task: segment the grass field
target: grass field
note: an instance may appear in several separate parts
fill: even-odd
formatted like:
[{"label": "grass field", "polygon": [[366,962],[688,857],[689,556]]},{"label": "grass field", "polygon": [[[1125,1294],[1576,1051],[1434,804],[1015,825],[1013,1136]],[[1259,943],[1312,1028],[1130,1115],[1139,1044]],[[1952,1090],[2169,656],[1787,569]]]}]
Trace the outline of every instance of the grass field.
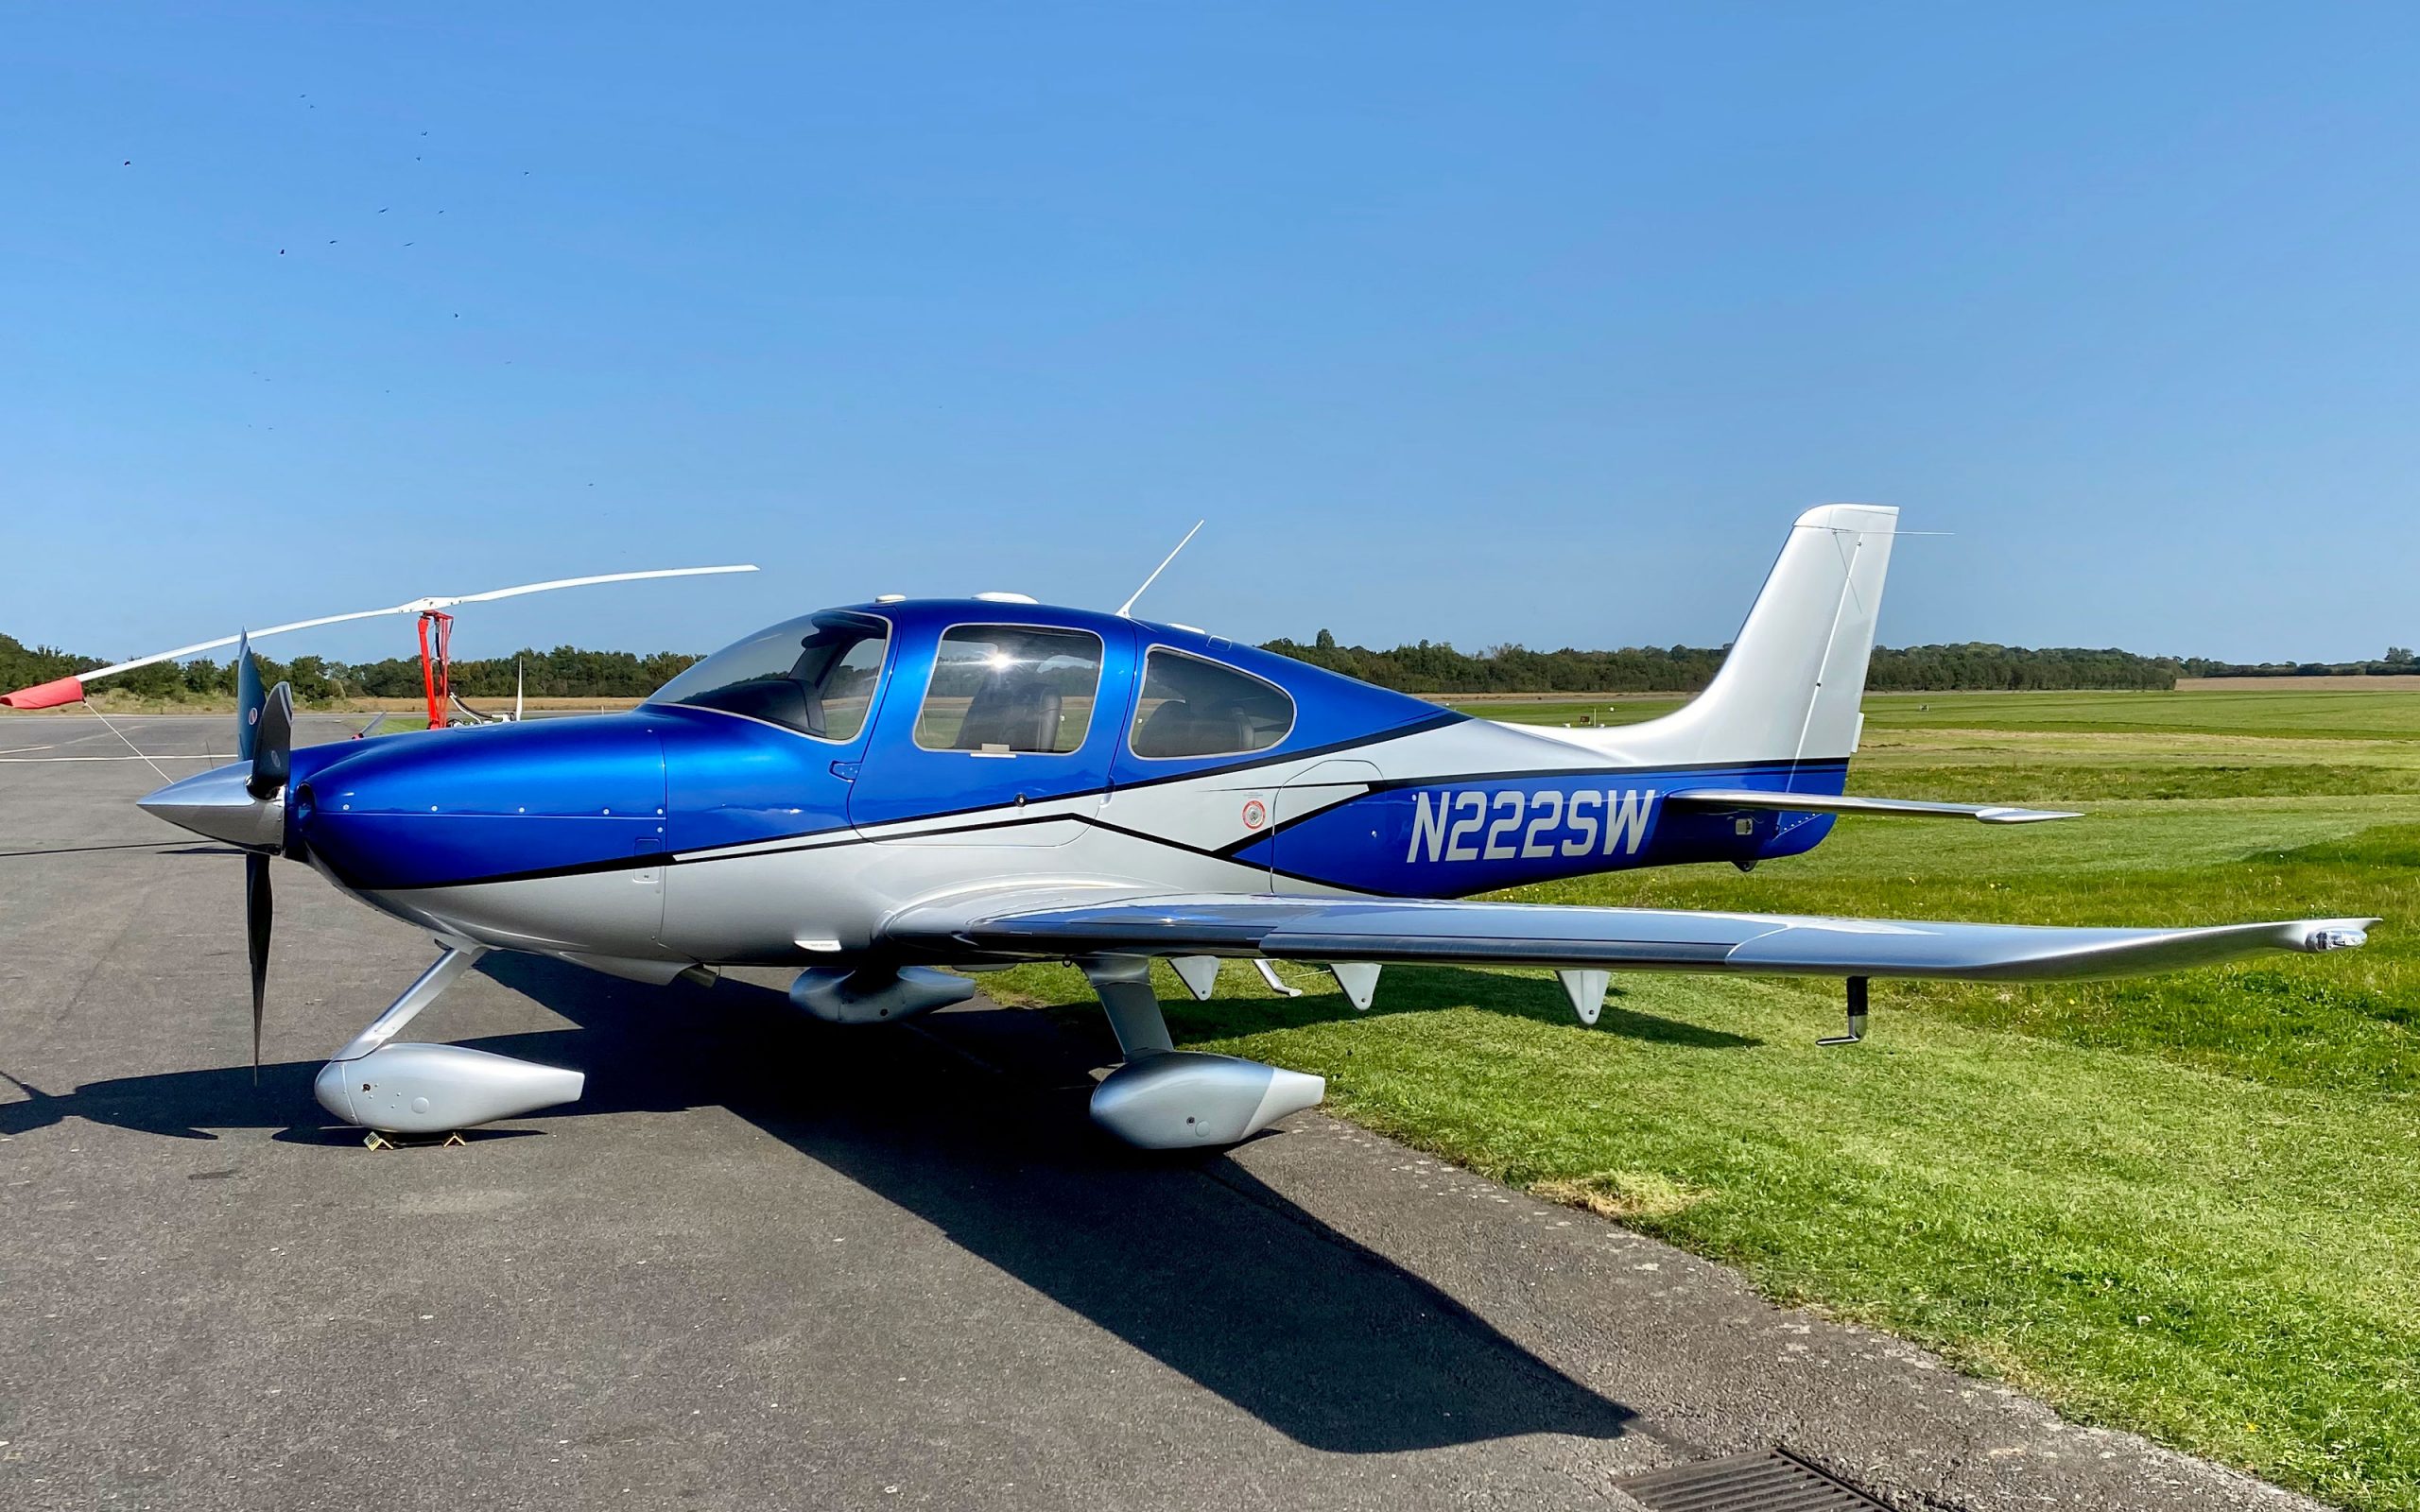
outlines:
[{"label": "grass field", "polygon": [[[1326,1074],[1334,1111],[1536,1193],[1588,1207],[1740,1266],[1767,1292],[1882,1325],[2044,1395],[2079,1418],[2140,1431],[2351,1506],[2420,1509],[2420,694],[2231,691],[2175,694],[1917,696],[1873,698],[1852,792],[2086,804],[2087,819],[2019,830],[1886,820],[1846,820],[1819,851],[1742,876],[1727,867],[1674,868],[1522,890],[1525,900],[2083,923],[2184,922],[2349,914],[2385,917],[2367,950],[2123,983],[2035,988],[1878,983],[1872,1040],[1854,1049],[1814,1046],[1840,1023],[1836,985],[1643,975],[1618,982],[1597,1028],[1581,1028],[1546,974],[1390,967],[1371,1013],[1357,1016],[1320,974],[1288,969],[1313,996],[1278,1001],[1236,965],[1208,1005],[1162,982],[1178,1040]],[[994,991],[1098,1019],[1073,971],[1037,966],[986,978]],[[1484,715],[1560,723],[1591,705],[1488,706]],[[1658,704],[1595,704],[1622,719],[1651,716]]]}]

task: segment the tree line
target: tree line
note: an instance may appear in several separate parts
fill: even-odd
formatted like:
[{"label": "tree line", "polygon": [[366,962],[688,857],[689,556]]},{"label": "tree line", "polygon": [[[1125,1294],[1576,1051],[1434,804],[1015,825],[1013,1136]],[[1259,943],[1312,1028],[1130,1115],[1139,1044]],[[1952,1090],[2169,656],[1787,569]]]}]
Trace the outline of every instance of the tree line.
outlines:
[{"label": "tree line", "polygon": [[2420,659],[2411,648],[2390,646],[2378,660],[2331,663],[2308,662],[2273,662],[2253,663],[2226,662],[2195,658],[2185,659],[2180,664],[2186,677],[2209,677],[2363,676],[2420,675]]},{"label": "tree line", "polygon": [[[1729,649],[1685,646],[1538,651],[1510,644],[1473,653],[1427,641],[1386,650],[1340,644],[1323,628],[1308,645],[1286,638],[1266,644],[1266,649],[1398,690],[1424,694],[1693,693],[1707,686]],[[1986,643],[1874,648],[1866,685],[1876,691],[2061,689],[2171,689],[2187,663],[2112,649],[2012,647]]]},{"label": "tree line", "polygon": [[[453,690],[467,698],[510,699],[519,675],[529,697],[643,697],[700,659],[696,655],[669,652],[642,656],[621,651],[595,651],[565,645],[543,652],[529,647],[502,658],[456,660],[449,670]],[[306,654],[283,662],[255,652],[266,683],[287,680],[301,702],[321,705],[349,697],[418,698],[424,694],[423,670],[416,656],[353,664]],[[195,660],[158,663],[113,676],[104,686],[140,698],[175,701],[233,696],[236,690],[235,661]],[[88,671],[107,662],[44,646],[28,648],[16,639],[0,633],[0,690],[22,687]]]},{"label": "tree line", "polygon": [[[1511,644],[1465,653],[1445,643],[1425,641],[1383,650],[1340,644],[1324,628],[1308,644],[1281,637],[1261,648],[1400,691],[1421,694],[1693,693],[1710,682],[1729,648],[1686,646],[1539,651]],[[2197,658],[2147,657],[2118,649],[2033,648],[1969,643],[1874,649],[1866,684],[1875,691],[2172,689],[2179,677],[2420,674],[2420,661],[2410,648],[2392,647],[2377,662],[2238,663]],[[518,669],[530,697],[641,698],[700,659],[685,653],[596,651],[567,645],[452,663],[452,687],[468,699],[510,699]],[[320,705],[351,697],[412,698],[423,695],[422,667],[415,657],[350,664],[305,654],[285,663],[261,657],[266,681],[288,680],[302,702]],[[107,685],[134,696],[163,701],[233,696],[234,663],[200,658],[121,673]],[[47,681],[107,663],[0,634],[0,690]]]}]

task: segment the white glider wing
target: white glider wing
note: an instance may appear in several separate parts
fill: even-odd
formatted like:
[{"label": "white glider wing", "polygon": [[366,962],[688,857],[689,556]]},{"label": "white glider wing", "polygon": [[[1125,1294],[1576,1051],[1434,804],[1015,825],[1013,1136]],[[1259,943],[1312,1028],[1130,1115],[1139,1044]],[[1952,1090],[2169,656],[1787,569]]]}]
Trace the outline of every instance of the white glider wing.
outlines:
[{"label": "white glider wing", "polygon": [[2166,929],[2054,927],[1440,901],[1399,901],[1275,895],[1162,895],[1080,900],[1005,889],[908,907],[884,925],[885,939],[942,960],[1004,955],[1051,959],[1111,955],[1229,955],[1329,962],[1416,963],[2012,981],[2114,977],[2199,967],[2273,951],[2312,953],[2359,946],[2374,919],[2339,919]]},{"label": "white glider wing", "polygon": [[279,634],[382,616],[440,611],[460,604],[487,602],[536,593],[617,582],[752,572],[758,570],[752,563],[615,573],[521,585],[465,595],[426,597],[389,607],[323,616],[272,626],[194,644],[97,668],[26,688],[0,693],[0,707],[43,708],[77,702],[84,696],[83,684],[124,672]]}]

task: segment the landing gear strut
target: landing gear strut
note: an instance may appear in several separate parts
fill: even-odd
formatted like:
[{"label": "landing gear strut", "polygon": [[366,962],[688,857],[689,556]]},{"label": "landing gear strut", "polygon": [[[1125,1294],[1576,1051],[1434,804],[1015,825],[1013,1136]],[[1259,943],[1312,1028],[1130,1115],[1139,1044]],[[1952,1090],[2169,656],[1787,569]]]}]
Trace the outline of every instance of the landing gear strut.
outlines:
[{"label": "landing gear strut", "polygon": [[1824,1037],[1818,1040],[1819,1046],[1847,1045],[1861,1042],[1867,1032],[1869,1005],[1869,977],[1852,976],[1846,979],[1847,1000],[1846,1031],[1843,1035]]},{"label": "landing gear strut", "polygon": [[1096,1089],[1090,1103],[1091,1117],[1106,1130],[1138,1148],[1161,1149],[1212,1146],[1238,1143],[1288,1114],[1316,1107],[1324,1096],[1324,1079],[1233,1057],[1175,1050],[1150,980],[1147,957],[1098,956],[1079,963],[1100,998],[1126,1061]]}]

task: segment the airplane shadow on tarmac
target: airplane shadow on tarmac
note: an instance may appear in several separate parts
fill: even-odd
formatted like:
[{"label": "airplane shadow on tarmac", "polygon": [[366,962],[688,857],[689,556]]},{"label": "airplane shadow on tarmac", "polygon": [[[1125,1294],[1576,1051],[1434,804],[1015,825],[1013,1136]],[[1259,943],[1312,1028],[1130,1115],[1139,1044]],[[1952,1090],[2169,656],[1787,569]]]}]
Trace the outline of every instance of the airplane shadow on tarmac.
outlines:
[{"label": "airplane shadow on tarmac", "polygon": [[[961,1246],[1305,1446],[1336,1452],[1399,1452],[1542,1432],[1604,1439],[1623,1435],[1634,1415],[1545,1363],[1429,1283],[1328,1227],[1221,1155],[1133,1152],[1097,1131],[1084,1114],[1093,1068],[1115,1055],[1038,1014],[973,1004],[916,1024],[851,1029],[817,1024],[789,1007],[781,992],[728,978],[711,988],[640,987],[538,957],[494,955],[480,969],[579,1027],[464,1041],[487,1050],[586,1071],[587,1095],[548,1123],[596,1114],[721,1106],[941,1229]],[[18,1133],[71,1115],[167,1136],[209,1138],[208,1127],[284,1122],[310,1107],[315,1064],[264,1067],[257,1094],[244,1067],[126,1078],[0,1106],[0,1132]],[[278,1137],[313,1143],[355,1139],[305,1125]]]}]

